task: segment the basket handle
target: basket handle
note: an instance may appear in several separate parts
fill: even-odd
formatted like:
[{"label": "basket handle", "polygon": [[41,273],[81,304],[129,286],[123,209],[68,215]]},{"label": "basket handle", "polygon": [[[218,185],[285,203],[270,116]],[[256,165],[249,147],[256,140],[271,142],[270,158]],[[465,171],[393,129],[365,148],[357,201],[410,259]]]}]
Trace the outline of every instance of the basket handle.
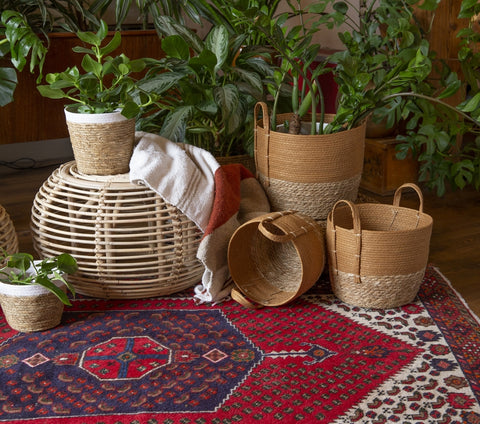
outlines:
[{"label": "basket handle", "polygon": [[263,308],[263,305],[257,304],[254,303],[248,300],[237,288],[233,287],[230,294],[232,299],[243,306],[250,309],[259,309]]},{"label": "basket handle", "polygon": [[331,219],[333,231],[333,267],[338,275],[337,256],[337,233],[334,220],[335,218],[335,211],[338,205],[345,204],[350,208],[352,215],[353,226],[353,230],[355,237],[355,270],[354,279],[355,283],[361,283],[360,271],[361,263],[362,234],[360,217],[357,206],[353,202],[346,200],[340,200],[335,203],[332,209],[331,214]]},{"label": "basket handle", "polygon": [[[282,243],[288,242],[293,240],[303,234],[307,234],[308,229],[305,225],[309,225],[297,213],[297,211],[289,210],[286,211],[276,212],[268,216],[261,221],[258,228],[261,233],[270,240],[275,242]],[[286,232],[283,234],[277,234],[273,233],[266,228],[265,224],[273,222],[289,215],[294,215],[298,219],[293,220],[289,223],[288,227],[283,228],[279,224],[279,228]]]},{"label": "basket handle", "polygon": [[420,189],[416,184],[410,183],[406,183],[397,188],[395,192],[393,202],[393,206],[394,206],[398,207],[400,204],[402,192],[404,188],[411,188],[416,191],[417,194],[420,202],[418,211],[423,214],[423,207],[424,203],[422,191]]},{"label": "basket handle", "polygon": [[256,102],[254,109],[254,157],[256,172],[256,178],[258,179],[259,175],[258,158],[258,133],[257,129],[258,113],[258,108],[262,109],[263,123],[266,139],[267,137],[267,151],[266,155],[267,165],[267,179],[266,183],[268,187],[270,184],[269,152],[270,146],[270,122],[268,108],[267,104],[264,102]]}]

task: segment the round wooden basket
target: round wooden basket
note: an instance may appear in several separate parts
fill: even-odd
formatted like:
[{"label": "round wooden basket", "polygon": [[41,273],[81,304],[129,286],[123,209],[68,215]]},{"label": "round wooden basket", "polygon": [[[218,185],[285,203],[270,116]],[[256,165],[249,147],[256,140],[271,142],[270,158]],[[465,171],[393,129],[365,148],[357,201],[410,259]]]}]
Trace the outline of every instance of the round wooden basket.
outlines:
[{"label": "round wooden basket", "polygon": [[[8,254],[18,253],[18,240],[14,226],[11,220],[9,215],[4,208],[0,204],[0,256],[4,251]],[[4,264],[0,261],[0,267]]]},{"label": "round wooden basket", "polygon": [[79,267],[78,273],[68,278],[79,294],[103,298],[139,298],[165,295],[180,291],[200,281],[204,267],[195,256],[202,234],[196,225],[175,207],[169,204],[147,187],[130,184],[128,174],[105,177],[79,174],[73,161],[56,169],[42,186],[35,197],[32,209],[32,232],[35,249],[44,258],[64,252],[76,257]]}]

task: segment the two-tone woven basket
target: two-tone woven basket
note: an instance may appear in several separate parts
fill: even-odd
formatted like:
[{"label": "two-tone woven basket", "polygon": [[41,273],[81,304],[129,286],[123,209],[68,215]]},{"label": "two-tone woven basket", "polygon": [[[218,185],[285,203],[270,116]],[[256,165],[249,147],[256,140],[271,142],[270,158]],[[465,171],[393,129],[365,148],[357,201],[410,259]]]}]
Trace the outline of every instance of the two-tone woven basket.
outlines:
[{"label": "two-tone woven basket", "polygon": [[279,306],[292,301],[304,293],[313,286],[320,276],[324,268],[325,261],[324,236],[322,227],[312,218],[293,211],[283,211],[263,215],[248,221],[238,228],[230,239],[228,251],[228,262],[231,275],[237,287],[232,290],[232,298],[246,307],[253,308],[265,306]]},{"label": "two-tone woven basket", "polygon": [[175,207],[167,203],[151,189],[130,183],[127,175],[104,177],[79,174],[72,161],[54,171],[38,192],[33,203],[31,224],[35,250],[43,257],[50,257],[65,252],[76,258],[79,268],[77,273],[67,277],[78,293],[101,298],[140,298],[167,295],[190,287],[200,281],[204,268],[196,256],[202,233],[194,223]]},{"label": "two-tone woven basket", "polygon": [[[353,129],[330,134],[314,135],[293,135],[271,128],[267,105],[259,101],[254,109],[255,129],[255,164],[258,178],[268,197],[273,211],[296,210],[317,220],[325,221],[335,202],[341,199],[356,201],[363,167],[365,138],[365,123]],[[289,120],[292,114],[281,114],[276,117],[278,123]],[[264,119],[258,120],[257,115],[260,108]],[[330,115],[325,118],[327,122],[334,117]]]},{"label": "two-tone woven basket", "polygon": [[[428,260],[430,240],[433,222],[432,217],[423,212],[423,194],[415,184],[404,184],[396,190],[392,205],[368,203],[357,204],[347,201],[338,201],[328,216],[326,234],[330,277],[333,290],[336,296],[344,302],[357,306],[369,308],[393,308],[412,302],[416,296],[423,279]],[[418,194],[420,201],[418,210],[399,206],[403,188],[413,188]]]},{"label": "two-tone woven basket", "polygon": [[135,119],[127,119],[119,112],[92,114],[73,113],[65,109],[66,120],[77,167],[80,173],[95,175],[111,175],[127,173],[129,169],[129,163],[132,155],[135,138]]},{"label": "two-tone woven basket", "polygon": [[[18,240],[14,225],[9,215],[3,206],[0,205],[0,254],[6,253],[9,254],[18,253]],[[0,261],[0,268],[3,264]]]}]

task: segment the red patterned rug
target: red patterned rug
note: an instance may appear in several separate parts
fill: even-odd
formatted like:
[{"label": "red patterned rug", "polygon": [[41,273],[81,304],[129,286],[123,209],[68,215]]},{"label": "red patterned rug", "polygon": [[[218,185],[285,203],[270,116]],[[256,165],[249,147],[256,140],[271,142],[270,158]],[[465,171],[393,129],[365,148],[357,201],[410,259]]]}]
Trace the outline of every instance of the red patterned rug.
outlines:
[{"label": "red patterned rug", "polygon": [[42,333],[24,334],[13,331],[2,321],[0,328],[0,422],[56,424],[173,424],[306,422],[311,423],[480,423],[480,337],[479,322],[439,272],[429,267],[416,303],[385,311],[352,307],[342,303],[329,293],[328,283],[323,282],[289,306],[251,311],[231,302],[215,306],[195,305],[189,296],[132,301],[79,299],[65,312],[62,326]]}]

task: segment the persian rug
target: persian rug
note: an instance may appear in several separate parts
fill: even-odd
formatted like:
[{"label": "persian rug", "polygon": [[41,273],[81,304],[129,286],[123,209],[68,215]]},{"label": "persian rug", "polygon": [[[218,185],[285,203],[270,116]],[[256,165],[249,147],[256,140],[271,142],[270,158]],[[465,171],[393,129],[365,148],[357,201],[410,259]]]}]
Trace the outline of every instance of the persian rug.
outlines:
[{"label": "persian rug", "polygon": [[480,338],[479,321],[437,269],[429,266],[416,302],[390,310],[368,310],[344,304],[332,295],[327,281],[322,281],[289,306],[249,310],[232,301],[213,306],[195,304],[190,293],[164,298],[141,300],[114,300],[78,299],[65,311],[62,325],[49,331],[27,334],[14,332],[3,322],[0,328],[0,422],[15,424],[35,423],[58,424],[174,424],[306,422],[311,423],[480,423]]}]

